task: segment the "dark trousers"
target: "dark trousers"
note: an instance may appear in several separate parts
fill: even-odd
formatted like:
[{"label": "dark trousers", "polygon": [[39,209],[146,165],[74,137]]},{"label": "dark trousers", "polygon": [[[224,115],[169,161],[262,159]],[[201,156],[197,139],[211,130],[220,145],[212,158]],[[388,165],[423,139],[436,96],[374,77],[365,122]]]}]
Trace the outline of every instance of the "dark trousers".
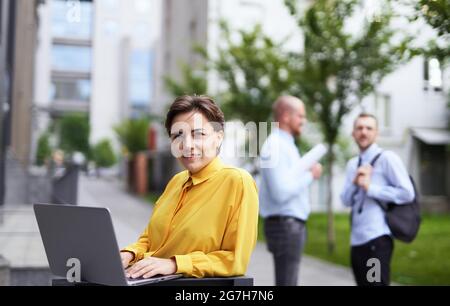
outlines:
[{"label": "dark trousers", "polygon": [[[394,245],[391,236],[385,235],[372,240],[365,244],[358,246],[351,247],[351,264],[355,280],[358,286],[388,286],[390,283],[390,264],[393,252]],[[377,280],[377,272],[379,277]],[[373,259],[379,259],[377,261]]]},{"label": "dark trousers", "polygon": [[266,218],[264,225],[264,229],[268,250],[272,253],[274,260],[276,284],[278,286],[297,286],[299,268],[301,256],[306,238],[306,231],[305,222],[292,218]]}]

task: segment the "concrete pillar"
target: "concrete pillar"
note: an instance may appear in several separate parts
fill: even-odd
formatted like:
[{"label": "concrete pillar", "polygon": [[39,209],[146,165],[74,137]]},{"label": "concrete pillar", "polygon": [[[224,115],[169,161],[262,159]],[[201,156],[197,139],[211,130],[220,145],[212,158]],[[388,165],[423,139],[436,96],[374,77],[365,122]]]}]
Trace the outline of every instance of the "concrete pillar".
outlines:
[{"label": "concrete pillar", "polygon": [[0,287],[3,286],[9,286],[10,284],[10,265],[8,261],[2,256],[0,254]]}]

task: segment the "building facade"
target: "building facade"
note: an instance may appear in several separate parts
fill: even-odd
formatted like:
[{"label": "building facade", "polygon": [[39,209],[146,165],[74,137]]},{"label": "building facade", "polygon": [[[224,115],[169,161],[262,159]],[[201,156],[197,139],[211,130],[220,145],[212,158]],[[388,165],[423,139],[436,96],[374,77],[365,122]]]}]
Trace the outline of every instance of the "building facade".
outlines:
[{"label": "building facade", "polygon": [[38,21],[36,10],[40,2],[36,0],[1,0],[0,5],[0,135],[0,204],[7,202],[23,202],[26,198],[25,192],[15,194],[15,190],[23,190],[27,185],[27,168],[30,161],[31,127],[33,108],[33,87],[34,55],[36,36],[36,30],[38,26]]},{"label": "building facade", "polygon": [[83,112],[88,114],[91,128],[90,142],[93,144],[104,138],[115,141],[113,126],[125,119],[149,113],[153,99],[154,66],[156,43],[160,30],[160,0],[134,0],[130,1],[110,0],[77,1],[49,0],[38,9],[41,22],[38,39],[38,48],[36,54],[35,97],[36,105],[40,112],[36,133],[42,133],[48,126],[49,120],[70,112]]}]

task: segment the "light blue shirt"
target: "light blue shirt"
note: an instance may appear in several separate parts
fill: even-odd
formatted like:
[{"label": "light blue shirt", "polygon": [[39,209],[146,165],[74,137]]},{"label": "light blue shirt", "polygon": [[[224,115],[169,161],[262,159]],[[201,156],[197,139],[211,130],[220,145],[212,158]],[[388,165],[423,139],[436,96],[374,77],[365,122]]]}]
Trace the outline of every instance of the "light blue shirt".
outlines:
[{"label": "light blue shirt", "polygon": [[[384,235],[391,235],[391,233],[385,219],[385,214],[381,207],[376,203],[375,199],[382,202],[392,202],[396,204],[402,204],[410,202],[415,198],[414,189],[407,172],[400,158],[394,153],[390,151],[384,151],[376,162],[373,169],[370,184],[367,192],[352,183],[356,173],[358,162],[358,156],[351,159],[347,164],[345,185],[341,194],[341,200],[345,206],[352,206],[352,215],[353,221],[351,235],[351,245],[355,246],[364,244],[371,240]],[[360,155],[362,160],[361,166],[369,164],[376,155],[382,151],[378,144],[373,144]],[[362,213],[358,211],[365,194],[365,198]],[[353,202],[351,198],[355,194]]]},{"label": "light blue shirt", "polygon": [[260,162],[261,178],[259,188],[260,213],[263,218],[274,215],[292,216],[306,221],[309,215],[310,211],[308,187],[314,179],[310,171],[302,171],[300,167],[300,156],[293,136],[287,132],[280,129],[274,129],[263,145],[260,154]]}]

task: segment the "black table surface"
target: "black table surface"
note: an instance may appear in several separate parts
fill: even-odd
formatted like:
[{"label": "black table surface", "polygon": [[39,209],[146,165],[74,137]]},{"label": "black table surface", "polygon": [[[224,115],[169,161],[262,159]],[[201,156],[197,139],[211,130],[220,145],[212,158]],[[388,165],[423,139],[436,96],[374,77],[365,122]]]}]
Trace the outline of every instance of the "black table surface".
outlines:
[{"label": "black table surface", "polygon": [[[184,278],[184,277],[172,280],[164,281],[160,282],[141,285],[142,286],[253,286],[253,278],[245,276],[240,276],[238,277],[228,277],[206,278]],[[56,277],[52,279],[52,286],[94,286],[100,284],[91,283],[83,281],[78,283],[73,283],[64,278]]]}]

